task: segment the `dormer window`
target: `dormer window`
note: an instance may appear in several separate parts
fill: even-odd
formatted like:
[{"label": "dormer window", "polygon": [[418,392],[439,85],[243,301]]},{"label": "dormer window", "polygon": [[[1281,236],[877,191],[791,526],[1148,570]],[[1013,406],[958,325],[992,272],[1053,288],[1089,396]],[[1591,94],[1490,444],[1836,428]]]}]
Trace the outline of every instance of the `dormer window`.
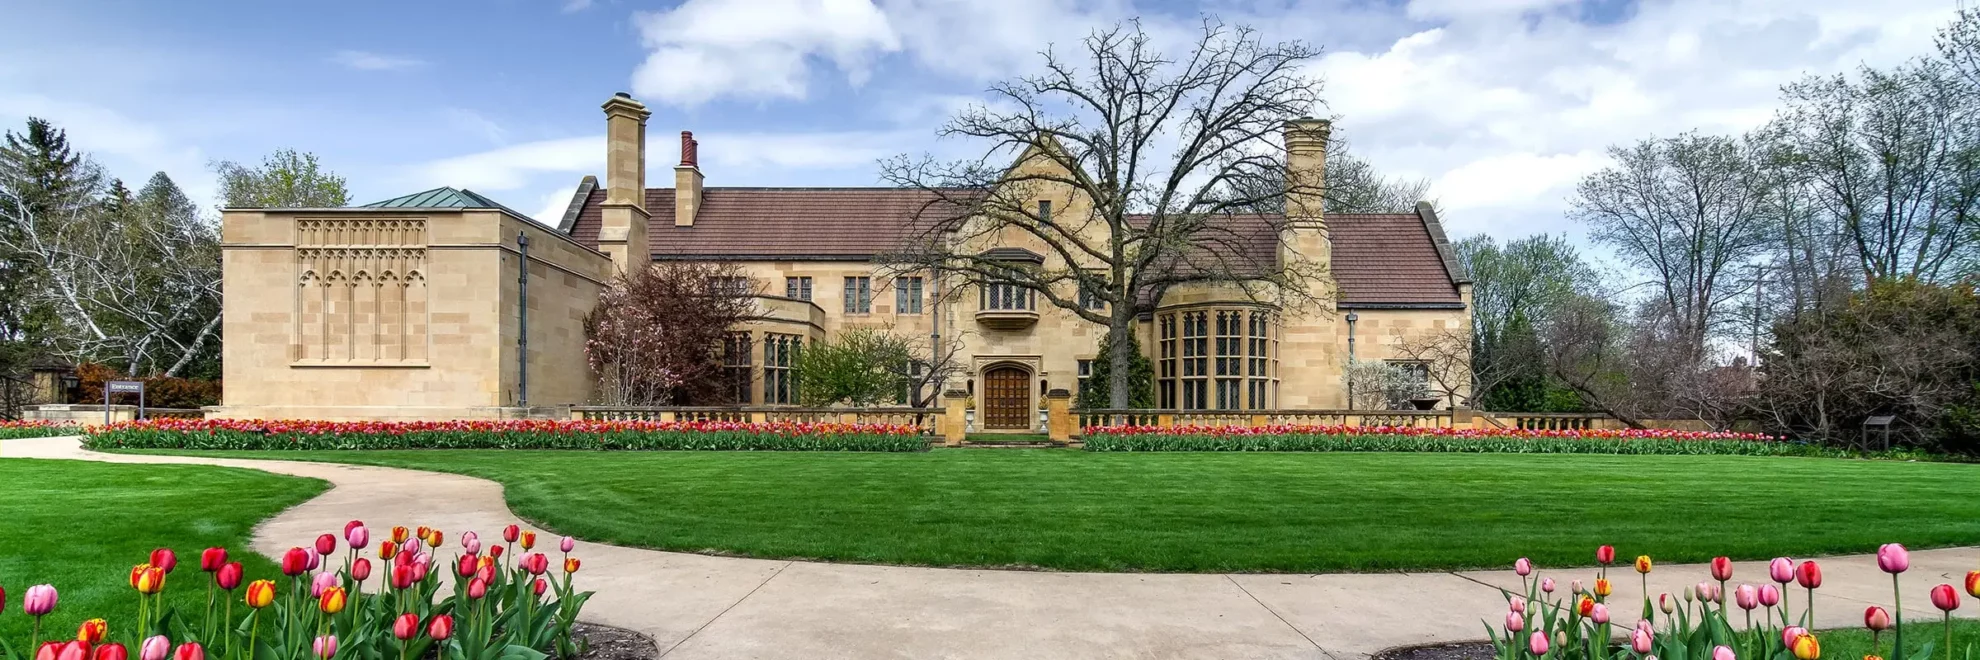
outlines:
[{"label": "dormer window", "polygon": [[1040,223],[1046,225],[1052,224],[1052,205],[1050,200],[1039,200],[1037,203],[1037,216]]}]

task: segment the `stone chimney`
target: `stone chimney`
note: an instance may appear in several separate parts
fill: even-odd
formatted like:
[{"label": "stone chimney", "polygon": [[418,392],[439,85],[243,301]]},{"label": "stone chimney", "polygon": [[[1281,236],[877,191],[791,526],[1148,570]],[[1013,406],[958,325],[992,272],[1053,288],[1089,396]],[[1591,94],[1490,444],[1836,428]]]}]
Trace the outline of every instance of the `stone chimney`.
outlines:
[{"label": "stone chimney", "polygon": [[1286,215],[1290,223],[1296,226],[1309,226],[1325,232],[1325,222],[1323,212],[1324,201],[1326,152],[1332,126],[1328,120],[1303,117],[1286,122],[1283,132],[1287,163],[1286,182],[1287,190],[1285,203]]},{"label": "stone chimney", "polygon": [[647,239],[649,212],[646,207],[645,182],[645,126],[650,113],[644,105],[621,91],[602,105],[607,118],[606,198],[601,205],[600,250],[612,258],[622,271],[651,261],[650,246]]},{"label": "stone chimney", "polygon": [[675,169],[675,226],[693,226],[696,214],[701,204],[704,177],[698,168],[698,143],[689,131],[682,131],[681,136],[681,162]]}]

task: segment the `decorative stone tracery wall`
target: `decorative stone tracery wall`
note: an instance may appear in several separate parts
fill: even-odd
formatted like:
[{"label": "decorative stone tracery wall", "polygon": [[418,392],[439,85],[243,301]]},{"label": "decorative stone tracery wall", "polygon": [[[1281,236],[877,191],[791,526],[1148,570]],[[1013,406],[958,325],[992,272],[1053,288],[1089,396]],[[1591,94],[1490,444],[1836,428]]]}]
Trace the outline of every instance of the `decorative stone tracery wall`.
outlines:
[{"label": "decorative stone tracery wall", "polygon": [[292,360],[303,363],[424,363],[429,356],[430,330],[426,276],[427,228],[425,219],[303,218],[296,219],[297,289]]}]

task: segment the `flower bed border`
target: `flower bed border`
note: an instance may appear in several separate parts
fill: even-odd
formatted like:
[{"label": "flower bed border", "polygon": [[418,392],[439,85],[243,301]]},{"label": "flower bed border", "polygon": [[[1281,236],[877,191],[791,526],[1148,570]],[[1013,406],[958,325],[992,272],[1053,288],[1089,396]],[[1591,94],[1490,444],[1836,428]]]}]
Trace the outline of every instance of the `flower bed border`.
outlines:
[{"label": "flower bed border", "polygon": [[1084,450],[1098,452],[1206,451],[1211,452],[1271,451],[1278,452],[1398,452],[1664,455],[1717,455],[1843,457],[1870,456],[1926,460],[1944,458],[1919,452],[1899,451],[1872,454],[1786,441],[1759,434],[1657,430],[1480,430],[1410,427],[1314,426],[1222,427],[1200,426],[1168,427],[1138,426],[1089,427],[1084,430]]},{"label": "flower bed border", "polygon": [[71,424],[46,420],[0,420],[0,440],[22,439],[74,435],[80,434],[82,429]]},{"label": "flower bed border", "polygon": [[492,449],[589,450],[862,451],[873,452],[924,451],[928,445],[917,427],[900,425],[796,423],[774,423],[536,420],[421,422],[328,422],[240,420],[158,420],[119,423],[89,431],[83,446],[92,449],[265,450]]}]

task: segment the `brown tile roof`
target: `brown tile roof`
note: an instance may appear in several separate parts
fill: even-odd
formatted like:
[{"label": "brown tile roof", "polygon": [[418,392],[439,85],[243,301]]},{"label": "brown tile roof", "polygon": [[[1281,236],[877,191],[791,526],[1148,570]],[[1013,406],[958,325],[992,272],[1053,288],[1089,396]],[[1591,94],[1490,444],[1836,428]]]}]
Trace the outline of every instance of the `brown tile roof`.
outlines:
[{"label": "brown tile roof", "polygon": [[[706,188],[693,227],[675,227],[673,188],[647,189],[646,199],[651,218],[649,242],[654,259],[713,257],[740,259],[838,260],[863,261],[900,246],[903,239],[915,233],[914,221],[935,198],[931,193],[899,188]],[[1436,221],[1413,213],[1390,214],[1335,214],[1327,216],[1334,243],[1332,269],[1343,306],[1444,306],[1462,303],[1455,282],[1463,280]],[[1198,254],[1226,255],[1237,261],[1274,261],[1278,245],[1276,217],[1233,216],[1227,232]],[[574,213],[567,213],[567,230],[579,243],[596,247],[604,191],[601,185],[581,186]]]}]

